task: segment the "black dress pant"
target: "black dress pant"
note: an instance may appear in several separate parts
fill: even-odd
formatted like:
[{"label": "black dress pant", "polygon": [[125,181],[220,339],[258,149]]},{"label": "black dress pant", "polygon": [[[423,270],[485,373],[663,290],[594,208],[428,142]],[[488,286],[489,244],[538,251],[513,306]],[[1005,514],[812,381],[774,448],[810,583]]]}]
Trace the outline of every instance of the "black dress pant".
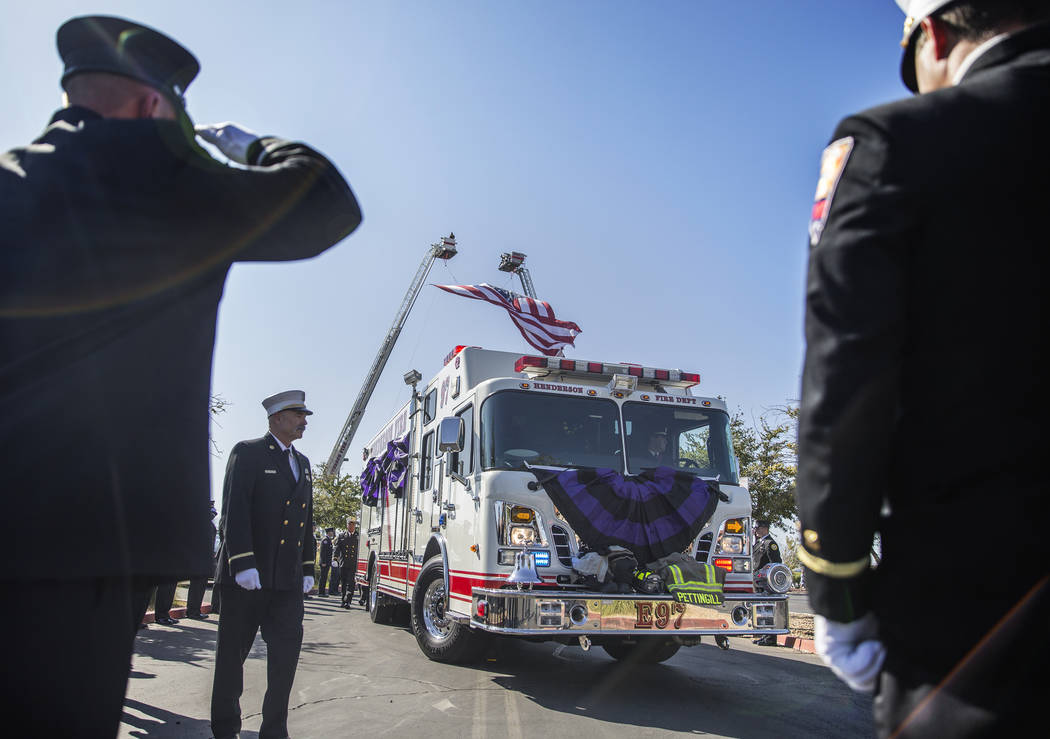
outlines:
[{"label": "black dress pant", "polygon": [[353,594],[355,589],[354,568],[353,564],[345,564],[340,571],[340,589],[342,593],[342,603],[347,604],[351,603]]},{"label": "black dress pant", "polygon": [[[934,672],[915,663],[915,654],[909,650],[889,647],[874,702],[875,725],[879,737],[988,737],[1027,736],[1031,728],[1045,721],[1044,700],[1050,654],[1050,635],[1047,630],[1047,614],[1050,610],[1050,588],[1045,577],[1028,595],[1006,614],[980,642],[972,647],[957,665]],[[969,602],[972,607],[980,608],[978,596]]]},{"label": "black dress pant", "polygon": [[259,630],[267,646],[267,687],[262,706],[262,723],[259,734],[260,739],[287,737],[288,703],[302,643],[304,604],[302,591],[291,590],[246,590],[236,585],[216,585],[221,592],[222,613],[219,619],[215,674],[211,704],[211,724],[214,735],[219,739],[236,734],[241,728],[240,697],[243,691],[243,666]]},{"label": "black dress pant", "polygon": [[186,612],[187,617],[196,616],[201,615],[201,609],[207,584],[207,578],[199,578],[190,581],[188,589]]},{"label": "black dress pant", "polygon": [[320,568],[320,574],[318,582],[318,595],[322,596],[326,595],[328,591],[326,586],[327,586],[329,579],[329,575],[332,568],[330,564],[326,565],[321,563]]},{"label": "black dress pant", "polygon": [[[2,581],[0,587],[9,606],[0,610],[0,633],[6,634],[0,681],[0,713],[5,724],[20,737],[79,737],[111,739],[117,735],[130,668],[134,638],[151,587],[126,578],[95,578],[70,580]],[[70,603],[76,604],[76,623],[70,623]]]},{"label": "black dress pant", "polygon": [[161,583],[156,587],[155,608],[155,619],[168,618],[173,605],[177,582]]}]

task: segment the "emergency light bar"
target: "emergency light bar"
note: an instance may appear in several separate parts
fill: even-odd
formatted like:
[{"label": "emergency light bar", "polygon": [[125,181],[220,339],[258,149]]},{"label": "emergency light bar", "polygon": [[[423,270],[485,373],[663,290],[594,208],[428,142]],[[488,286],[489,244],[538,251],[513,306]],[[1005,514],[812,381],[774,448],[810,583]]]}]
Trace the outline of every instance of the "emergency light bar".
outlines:
[{"label": "emergency light bar", "polygon": [[515,371],[531,374],[545,374],[553,371],[585,375],[629,375],[644,381],[656,382],[677,387],[691,387],[700,383],[699,373],[689,373],[678,370],[661,369],[624,364],[614,364],[570,359],[559,357],[535,356],[524,355],[515,361]]}]

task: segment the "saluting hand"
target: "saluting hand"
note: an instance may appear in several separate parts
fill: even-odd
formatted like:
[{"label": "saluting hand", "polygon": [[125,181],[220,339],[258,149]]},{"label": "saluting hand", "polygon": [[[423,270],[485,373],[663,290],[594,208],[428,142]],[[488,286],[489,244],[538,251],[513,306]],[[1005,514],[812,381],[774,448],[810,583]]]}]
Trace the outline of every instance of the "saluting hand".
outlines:
[{"label": "saluting hand", "polygon": [[261,583],[258,569],[254,568],[250,568],[235,574],[235,580],[239,586],[247,590],[256,590],[261,589]]},{"label": "saluting hand", "polygon": [[196,125],[196,132],[204,141],[215,146],[230,160],[243,164],[248,164],[247,153],[252,144],[260,138],[257,134],[230,121],[218,124]]}]

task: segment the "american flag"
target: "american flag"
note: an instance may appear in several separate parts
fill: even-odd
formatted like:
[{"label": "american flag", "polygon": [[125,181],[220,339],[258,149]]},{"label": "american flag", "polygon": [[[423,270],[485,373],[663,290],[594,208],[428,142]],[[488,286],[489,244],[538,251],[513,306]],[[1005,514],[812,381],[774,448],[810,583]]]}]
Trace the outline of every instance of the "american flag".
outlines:
[{"label": "american flag", "polygon": [[559,355],[564,347],[570,345],[574,346],[574,339],[581,331],[578,325],[572,322],[556,319],[552,308],[548,303],[519,295],[506,290],[484,283],[476,285],[433,285],[453,294],[488,302],[505,309],[513,322],[527,342],[544,355],[553,356]]}]

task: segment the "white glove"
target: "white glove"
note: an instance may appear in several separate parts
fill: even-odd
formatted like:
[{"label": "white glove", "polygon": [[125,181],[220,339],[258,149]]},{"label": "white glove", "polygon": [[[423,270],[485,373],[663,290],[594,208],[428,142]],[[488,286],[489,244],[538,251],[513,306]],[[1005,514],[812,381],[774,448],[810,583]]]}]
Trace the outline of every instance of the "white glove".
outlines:
[{"label": "white glove", "polygon": [[311,576],[304,576],[303,581],[303,593],[307,594],[313,589],[314,585],[314,578]]},{"label": "white glove", "polygon": [[235,579],[238,585],[247,590],[256,590],[261,589],[261,583],[258,569],[254,568],[250,568],[236,574]]},{"label": "white glove", "polygon": [[821,616],[815,616],[815,647],[817,653],[837,677],[844,681],[855,691],[869,694],[874,692],[877,679],[886,655],[885,647],[877,638],[877,622],[874,615],[870,612],[862,618],[848,623],[830,621]]},{"label": "white glove", "polygon": [[261,137],[257,134],[230,121],[218,124],[200,125],[196,126],[196,132],[204,141],[215,146],[230,160],[243,164],[248,164],[247,158],[248,148]]}]

